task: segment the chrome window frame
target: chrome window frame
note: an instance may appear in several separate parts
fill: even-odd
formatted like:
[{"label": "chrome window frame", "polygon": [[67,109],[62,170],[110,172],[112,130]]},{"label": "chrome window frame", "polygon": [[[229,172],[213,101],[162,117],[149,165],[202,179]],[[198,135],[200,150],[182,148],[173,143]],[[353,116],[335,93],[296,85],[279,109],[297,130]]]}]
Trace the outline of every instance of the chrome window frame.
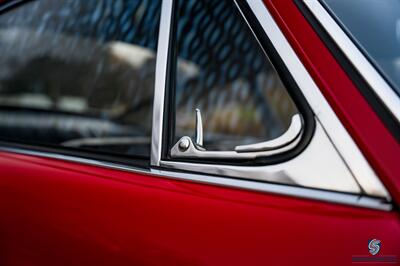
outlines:
[{"label": "chrome window frame", "polygon": [[373,195],[374,189],[378,189],[378,197],[359,194],[353,194],[278,184],[267,183],[250,180],[237,179],[226,177],[185,172],[178,172],[160,167],[162,162],[161,156],[165,90],[167,68],[168,50],[172,14],[173,0],[163,0],[162,5],[156,69],[155,94],[153,110],[153,118],[151,160],[151,165],[149,170],[99,160],[82,158],[78,156],[65,155],[61,153],[31,150],[27,148],[15,148],[8,146],[0,147],[2,151],[11,152],[56,159],[143,174],[216,185],[250,190],[317,200],[388,211],[392,209],[390,197],[363,156],[326,101],[285,38],[269,12],[261,0],[248,0],[249,5],[285,63],[292,73],[302,92],[311,106],[321,127],[342,157],[353,174],[361,174],[355,177],[364,191]]},{"label": "chrome window frame", "polygon": [[[367,194],[384,198],[390,200],[389,194],[348,133],[322,94],[279,28],[266,7],[261,0],[251,0],[246,1],[284,62],[316,115],[316,120],[319,122],[350,171],[363,191]],[[152,159],[152,166],[157,167],[164,166],[181,169],[183,167],[187,170],[191,169],[196,170],[195,164],[183,163],[177,163],[162,160],[161,155],[162,144],[156,145],[154,143],[152,153],[158,155]],[[153,141],[158,141],[160,140],[162,135],[163,123],[162,119],[164,110],[162,105],[155,105],[160,99],[155,99],[153,118]],[[155,88],[161,90],[155,94],[165,96],[166,85],[165,70],[156,73],[156,84],[158,79],[160,84]],[[173,0],[164,0],[163,5],[163,11],[169,12],[169,16],[162,16],[167,20],[166,23],[171,24],[172,14]],[[165,39],[158,42],[164,44],[161,49],[165,49],[164,54],[167,54],[168,49],[169,39]],[[158,62],[160,66],[167,67],[167,58],[163,57],[164,62]],[[170,36],[170,26],[168,26],[168,32],[164,32],[164,37]],[[244,170],[235,176],[243,175]]]},{"label": "chrome window frame", "polygon": [[249,0],[248,3],[273,44],[282,58],[309,104],[313,110],[317,120],[319,121],[333,144],[353,174],[362,189],[366,194],[384,197],[390,200],[390,196],[377,176],[350,135],[344,127],[310,75],[278,26],[270,13],[262,1],[254,0]]},{"label": "chrome window frame", "polygon": [[155,87],[153,107],[152,133],[151,150],[151,156],[150,160],[152,166],[160,166],[162,150],[163,123],[166,86],[166,82],[168,63],[169,47],[171,27],[172,22],[173,0],[162,0],[161,11],[159,35],[157,54],[156,58],[155,83]]}]

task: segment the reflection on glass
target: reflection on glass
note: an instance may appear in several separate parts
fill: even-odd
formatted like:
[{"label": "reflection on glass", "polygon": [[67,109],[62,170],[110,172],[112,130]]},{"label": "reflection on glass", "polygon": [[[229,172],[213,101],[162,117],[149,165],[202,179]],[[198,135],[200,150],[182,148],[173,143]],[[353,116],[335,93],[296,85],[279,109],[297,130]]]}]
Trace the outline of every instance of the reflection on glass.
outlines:
[{"label": "reflection on glass", "polygon": [[154,86],[155,58],[160,12],[160,0],[83,0],[79,1],[57,0],[42,0],[27,3],[15,8],[0,16],[0,123],[0,138],[92,149],[108,152],[149,156],[152,105]]},{"label": "reflection on glass", "polygon": [[177,64],[175,86],[175,106],[176,112],[175,135],[175,142],[182,136],[194,136],[195,128],[195,109],[199,108],[202,112],[204,131],[204,144],[207,150],[232,150],[235,146],[269,140],[277,137],[283,134],[289,126],[291,118],[297,110],[275,70],[265,55],[237,9],[233,1],[226,0],[220,1],[205,0],[191,1],[180,0],[178,4],[177,47]]},{"label": "reflection on glass", "polygon": [[347,31],[361,47],[366,54],[384,74],[400,97],[400,0],[332,0],[324,0],[324,1]]}]

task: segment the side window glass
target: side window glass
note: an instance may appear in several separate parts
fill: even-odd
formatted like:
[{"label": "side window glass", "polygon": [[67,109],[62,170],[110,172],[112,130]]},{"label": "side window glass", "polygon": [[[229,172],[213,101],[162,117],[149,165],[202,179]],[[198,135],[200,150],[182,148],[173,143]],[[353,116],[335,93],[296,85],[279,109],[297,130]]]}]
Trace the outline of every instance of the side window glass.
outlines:
[{"label": "side window glass", "polygon": [[20,5],[0,15],[0,139],[40,145],[92,150],[101,153],[144,156],[149,157],[156,54],[161,5],[161,0],[37,0]]},{"label": "side window glass", "polygon": [[[268,144],[286,133],[290,127],[298,111],[276,71],[232,0],[215,1],[211,0],[179,0],[177,6],[178,21],[175,31],[176,39],[175,100],[175,126],[173,141],[171,149],[174,157],[174,148],[184,136],[189,136],[197,145],[198,150],[217,151],[239,151],[238,146],[245,146],[260,143]],[[184,155],[183,151],[187,143],[182,143],[181,148],[178,155]],[[206,157],[219,157],[218,153],[209,153]],[[253,147],[249,151],[263,151],[270,148],[257,149]],[[196,118],[195,108],[199,110]],[[203,134],[201,139],[201,125]],[[233,153],[227,155],[234,157]]]}]

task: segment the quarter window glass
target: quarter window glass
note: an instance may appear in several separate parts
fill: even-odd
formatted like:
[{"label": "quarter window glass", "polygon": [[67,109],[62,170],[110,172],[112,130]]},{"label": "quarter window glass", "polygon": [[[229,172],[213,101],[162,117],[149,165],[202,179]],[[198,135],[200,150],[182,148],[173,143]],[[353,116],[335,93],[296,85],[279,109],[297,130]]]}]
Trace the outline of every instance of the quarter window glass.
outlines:
[{"label": "quarter window glass", "polygon": [[281,135],[288,129],[292,116],[298,112],[294,103],[288,94],[280,78],[258,43],[239,11],[232,0],[215,1],[211,0],[180,0],[177,7],[178,19],[176,30],[177,46],[177,55],[175,77],[175,108],[176,116],[175,123],[174,144],[183,136],[194,136],[195,128],[195,108],[201,109],[204,132],[204,147],[208,150],[233,150],[236,145],[250,144],[273,139]]},{"label": "quarter window glass", "polygon": [[41,0],[27,3],[0,15],[0,138],[4,140],[20,141],[29,143],[95,150],[99,152],[144,156],[149,156],[156,53],[160,12],[160,0]]}]

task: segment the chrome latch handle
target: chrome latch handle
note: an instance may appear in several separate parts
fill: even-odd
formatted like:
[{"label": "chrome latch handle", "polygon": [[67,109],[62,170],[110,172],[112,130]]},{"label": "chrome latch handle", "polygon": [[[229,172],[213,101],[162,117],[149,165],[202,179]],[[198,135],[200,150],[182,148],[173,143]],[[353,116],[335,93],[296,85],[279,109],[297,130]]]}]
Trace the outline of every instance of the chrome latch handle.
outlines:
[{"label": "chrome latch handle", "polygon": [[196,121],[195,144],[190,137],[186,136],[182,137],[171,149],[171,157],[176,158],[192,158],[225,159],[254,159],[258,157],[262,157],[280,153],[292,149],[299,142],[303,129],[303,124],[301,116],[297,114],[292,117],[291,123],[288,129],[284,134],[277,138],[272,140],[253,144],[236,146],[234,151],[207,151],[203,146],[203,127],[200,109],[196,109]]},{"label": "chrome latch handle", "polygon": [[195,141],[197,146],[203,147],[203,127],[201,113],[200,109],[197,108],[195,109],[196,113],[196,128]]}]

